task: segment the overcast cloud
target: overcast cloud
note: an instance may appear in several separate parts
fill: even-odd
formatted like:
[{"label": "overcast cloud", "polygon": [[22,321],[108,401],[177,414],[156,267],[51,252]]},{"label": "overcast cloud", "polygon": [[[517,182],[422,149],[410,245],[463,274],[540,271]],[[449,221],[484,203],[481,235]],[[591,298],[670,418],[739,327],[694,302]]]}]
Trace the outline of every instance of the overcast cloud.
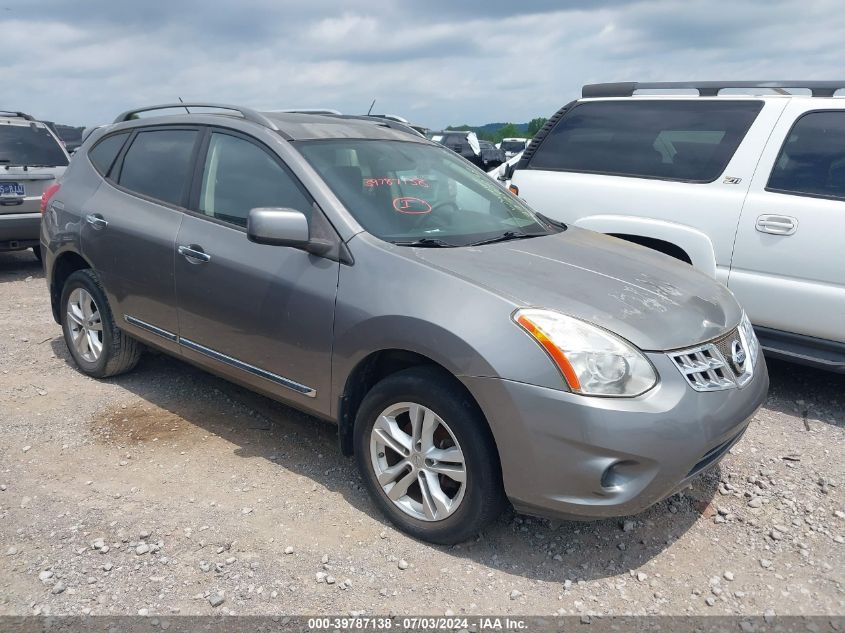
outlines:
[{"label": "overcast cloud", "polygon": [[3,86],[0,108],[23,110],[42,118],[80,125],[100,123],[133,106],[184,99],[235,103],[259,108],[330,107],[349,113],[365,112],[375,97],[375,111],[398,114],[420,124],[438,128],[451,123],[521,122],[549,114],[579,94],[581,84],[601,81],[717,79],[840,79],[843,73],[845,16],[839,0],[625,2],[615,1],[492,0],[475,4],[459,0],[336,2],[321,0],[290,2],[274,0],[178,0],[125,3],[118,0],[0,0],[0,64]]}]

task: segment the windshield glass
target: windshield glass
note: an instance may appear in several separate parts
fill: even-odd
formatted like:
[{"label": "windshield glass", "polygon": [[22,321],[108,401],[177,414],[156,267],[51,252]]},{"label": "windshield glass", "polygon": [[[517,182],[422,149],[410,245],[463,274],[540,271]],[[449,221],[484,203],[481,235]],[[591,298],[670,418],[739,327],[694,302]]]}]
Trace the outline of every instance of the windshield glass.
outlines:
[{"label": "windshield glass", "polygon": [[64,152],[55,139],[46,128],[27,125],[1,125],[0,130],[0,165],[65,166],[69,163]]},{"label": "windshield glass", "polygon": [[546,223],[517,198],[498,185],[485,174],[445,148],[421,143],[381,140],[340,139],[298,142],[297,148],[332,189],[348,210],[367,231],[379,238],[396,243],[411,243],[422,240],[430,245],[461,246],[501,237],[508,239],[551,234],[561,229]]},{"label": "windshield glass", "polygon": [[507,151],[514,152],[522,151],[525,147],[525,141],[503,141],[500,146],[503,150]]}]

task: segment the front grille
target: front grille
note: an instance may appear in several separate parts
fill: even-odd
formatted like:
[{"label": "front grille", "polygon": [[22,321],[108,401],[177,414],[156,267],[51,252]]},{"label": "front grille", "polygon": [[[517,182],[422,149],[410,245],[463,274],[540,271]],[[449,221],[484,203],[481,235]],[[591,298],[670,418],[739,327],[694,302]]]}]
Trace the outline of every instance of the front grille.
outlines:
[{"label": "front grille", "polygon": [[[754,361],[750,347],[740,335],[738,327],[710,342],[688,349],[670,352],[669,356],[690,385],[697,391],[715,391],[735,388],[746,384],[752,376]],[[734,341],[741,341],[748,357],[740,366],[733,362],[733,347]]]}]

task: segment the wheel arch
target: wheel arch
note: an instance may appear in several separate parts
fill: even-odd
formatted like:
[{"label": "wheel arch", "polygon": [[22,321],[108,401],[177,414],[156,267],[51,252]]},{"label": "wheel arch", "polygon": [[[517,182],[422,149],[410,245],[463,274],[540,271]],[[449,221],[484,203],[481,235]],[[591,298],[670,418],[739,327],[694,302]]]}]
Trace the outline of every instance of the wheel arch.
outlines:
[{"label": "wheel arch", "polygon": [[715,251],[711,240],[706,234],[687,225],[650,218],[635,217],[620,215],[596,215],[583,217],[573,223],[579,227],[600,232],[651,248],[686,262],[713,278],[716,278],[716,268]]},{"label": "wheel arch", "polygon": [[88,269],[93,269],[93,266],[81,255],[75,251],[69,250],[57,255],[53,261],[50,278],[50,286],[49,288],[53,317],[56,323],[61,323],[60,310],[60,303],[62,290],[67,279],[70,275],[79,270]]},{"label": "wheel arch", "polygon": [[454,382],[456,386],[464,392],[483,417],[492,437],[492,430],[477,400],[460,379],[445,366],[425,354],[401,348],[385,348],[370,353],[358,361],[349,373],[344,384],[343,390],[338,399],[338,412],[337,417],[340,448],[344,455],[349,456],[354,453],[353,440],[353,433],[356,415],[365,396],[379,381],[400,371],[415,367],[434,367]]}]

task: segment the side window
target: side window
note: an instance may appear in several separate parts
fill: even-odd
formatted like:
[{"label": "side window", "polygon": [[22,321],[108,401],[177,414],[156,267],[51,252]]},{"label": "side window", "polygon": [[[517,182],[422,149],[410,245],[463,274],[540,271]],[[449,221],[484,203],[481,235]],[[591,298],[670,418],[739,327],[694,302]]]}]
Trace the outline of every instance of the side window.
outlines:
[{"label": "side window", "polygon": [[125,155],[120,172],[119,184],[132,191],[169,203],[181,206],[191,170],[191,158],[197,132],[193,130],[152,130],[138,133]]},{"label": "side window", "polygon": [[95,168],[101,175],[106,176],[129,135],[129,132],[109,136],[101,140],[88,151],[88,156]]},{"label": "side window", "polygon": [[774,166],[767,185],[768,190],[782,193],[839,199],[845,199],[845,111],[809,112],[797,120],[786,139]]},{"label": "side window", "polygon": [[721,175],[762,107],[760,101],[696,100],[632,100],[584,102],[572,108],[555,126],[541,143],[530,160],[528,168],[639,177],[701,183],[712,182]]},{"label": "side window", "polygon": [[246,226],[247,215],[252,208],[263,207],[288,207],[301,211],[310,217],[311,203],[292,176],[269,153],[250,141],[224,133],[212,133],[205,162],[200,193],[199,210],[207,216],[241,226]]}]

